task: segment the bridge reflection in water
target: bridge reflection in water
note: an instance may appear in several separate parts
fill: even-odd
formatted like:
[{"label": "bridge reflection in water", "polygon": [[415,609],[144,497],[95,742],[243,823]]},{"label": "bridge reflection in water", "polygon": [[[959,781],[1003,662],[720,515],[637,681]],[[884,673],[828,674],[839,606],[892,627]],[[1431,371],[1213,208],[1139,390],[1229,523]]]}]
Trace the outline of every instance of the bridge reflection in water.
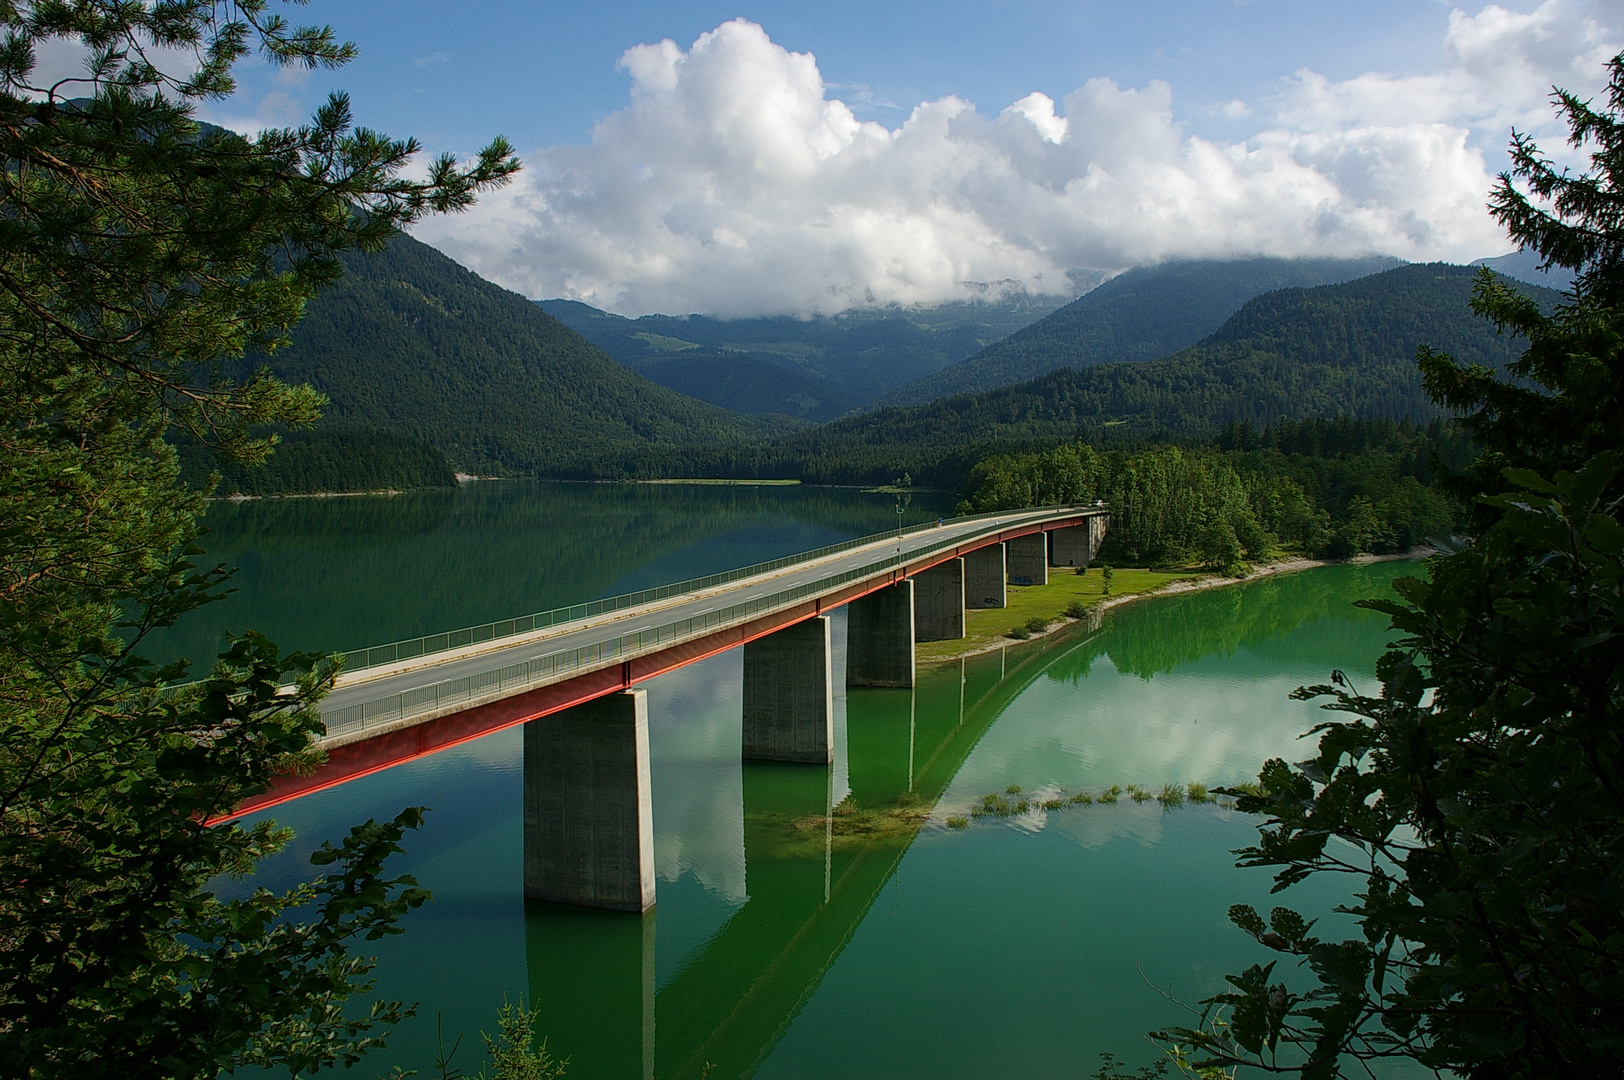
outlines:
[{"label": "bridge reflection in water", "polygon": [[1081,647],[1075,632],[923,673],[915,690],[854,688],[848,691],[845,749],[849,795],[834,808],[834,766],[751,762],[742,763],[746,902],[658,988],[654,960],[659,908],[640,915],[534,901],[526,902],[525,926],[529,998],[539,1009],[555,1055],[571,1058],[571,1080],[641,1077],[698,1078],[712,1065],[711,1080],[748,1076],[767,1058],[847,944],[971,750],[1014,698],[1033,682],[1059,651]]}]

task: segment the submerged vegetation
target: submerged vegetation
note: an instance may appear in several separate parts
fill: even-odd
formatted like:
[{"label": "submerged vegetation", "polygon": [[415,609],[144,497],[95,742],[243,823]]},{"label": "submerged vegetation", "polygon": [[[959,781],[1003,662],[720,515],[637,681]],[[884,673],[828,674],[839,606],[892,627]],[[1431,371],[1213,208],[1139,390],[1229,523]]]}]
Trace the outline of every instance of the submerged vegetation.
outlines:
[{"label": "submerged vegetation", "polygon": [[[940,820],[949,830],[962,831],[978,819],[1006,819],[1037,812],[1055,812],[1080,807],[1117,805],[1120,796],[1126,792],[1136,803],[1157,802],[1166,812],[1188,805],[1214,805],[1222,809],[1234,809],[1235,800],[1211,794],[1208,786],[1197,781],[1183,784],[1166,783],[1156,792],[1130,783],[1126,788],[1117,785],[1098,791],[1060,789],[1040,795],[1026,794],[1020,784],[1010,784],[1001,792],[987,793],[972,803],[967,813],[950,813]],[[875,806],[865,806],[849,794],[827,814],[804,815],[787,821],[788,830],[798,838],[841,845],[912,838],[932,818],[933,810],[916,793],[908,792],[891,802]]]},{"label": "submerged vegetation", "polygon": [[[1121,795],[1126,794],[1136,803],[1155,801],[1168,811],[1187,805],[1215,805],[1223,809],[1234,809],[1234,799],[1214,796],[1206,784],[1191,782],[1185,785],[1166,783],[1156,793],[1132,783],[1125,788],[1115,785],[1097,792],[1058,790],[1041,798],[1019,798],[1021,787],[1012,784],[1004,793],[990,793],[982,796],[971,805],[969,818],[1010,818],[1038,811],[1050,812],[1098,804],[1109,806],[1117,805]],[[968,822],[963,825],[954,824],[955,820],[964,821],[962,817],[949,817],[946,822],[950,828],[963,828]]]}]

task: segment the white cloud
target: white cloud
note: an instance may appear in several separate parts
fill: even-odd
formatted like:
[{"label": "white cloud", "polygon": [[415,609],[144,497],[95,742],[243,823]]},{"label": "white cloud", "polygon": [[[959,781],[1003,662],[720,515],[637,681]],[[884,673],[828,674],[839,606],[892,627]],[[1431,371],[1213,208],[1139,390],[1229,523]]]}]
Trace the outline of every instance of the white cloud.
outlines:
[{"label": "white cloud", "polygon": [[783,50],[757,25],[738,19],[703,35],[686,52],[670,40],[629,48],[620,63],[632,80],[630,103],[598,124],[590,144],[534,151],[520,181],[467,215],[425,224],[418,233],[482,274],[532,297],[572,297],[626,314],[695,311],[721,315],[830,312],[874,302],[925,303],[965,297],[967,282],[1014,282],[1034,291],[1069,292],[1068,270],[1116,268],[1179,257],[1385,253],[1412,259],[1479,257],[1506,247],[1483,207],[1510,126],[1550,135],[1550,84],[1594,93],[1623,34],[1561,0],[1548,0],[1530,14],[1493,7],[1452,14],[1436,72],[1404,77],[1374,73],[1339,82],[1301,71],[1267,99],[1223,105],[1228,121],[1253,120],[1255,135],[1225,143],[1190,135],[1174,116],[1172,87],[1158,81],[1137,89],[1094,78],[1057,103],[1034,92],[989,118],[955,96],[924,102],[896,129],[858,120],[845,102],[830,96],[812,55]]}]

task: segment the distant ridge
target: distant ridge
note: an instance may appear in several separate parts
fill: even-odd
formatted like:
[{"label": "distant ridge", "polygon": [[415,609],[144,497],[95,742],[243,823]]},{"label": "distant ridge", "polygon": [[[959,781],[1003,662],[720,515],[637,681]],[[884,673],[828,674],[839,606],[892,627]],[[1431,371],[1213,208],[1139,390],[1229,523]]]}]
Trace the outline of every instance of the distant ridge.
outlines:
[{"label": "distant ridge", "polygon": [[1064,307],[956,364],[892,391],[877,403],[881,405],[917,405],[952,394],[983,391],[1021,383],[1061,368],[1080,369],[1102,364],[1151,360],[1190,346],[1213,332],[1250,299],[1276,289],[1328,285],[1352,280],[1402,265],[1399,260],[1382,256],[1357,259],[1256,259],[1171,262],[1127,271]]},{"label": "distant ridge", "polygon": [[1485,266],[1508,277],[1531,284],[1562,291],[1568,290],[1574,279],[1573,272],[1564,268],[1549,270],[1539,270],[1540,258],[1536,250],[1522,249],[1506,255],[1473,261],[1472,266]]},{"label": "distant ridge", "polygon": [[949,303],[927,308],[884,307],[852,310],[833,316],[804,319],[788,316],[718,319],[702,316],[647,315],[632,320],[570,300],[541,300],[537,304],[630,368],[670,389],[743,413],[780,413],[816,421],[830,420],[871,404],[887,391],[953,364],[1059,308],[1066,298],[1015,293],[999,299]]},{"label": "distant ridge", "polygon": [[[927,484],[956,488],[976,462],[995,453],[1040,448],[1074,438],[1123,442],[1151,438],[1208,439],[1230,422],[1250,421],[1259,428],[1284,420],[1337,417],[1428,420],[1440,414],[1423,390],[1414,360],[1417,347],[1426,343],[1465,362],[1500,368],[1521,352],[1519,340],[1499,334],[1468,307],[1477,270],[1462,266],[1427,264],[1405,266],[1335,285],[1277,290],[1253,299],[1202,342],[1160,359],[1056,370],[1036,380],[983,393],[955,395],[914,407],[890,407],[778,438],[768,445],[720,453],[711,467],[742,474],[795,476],[822,482],[884,482],[905,472]],[[1558,293],[1522,284],[1541,305],[1555,305]]]}]

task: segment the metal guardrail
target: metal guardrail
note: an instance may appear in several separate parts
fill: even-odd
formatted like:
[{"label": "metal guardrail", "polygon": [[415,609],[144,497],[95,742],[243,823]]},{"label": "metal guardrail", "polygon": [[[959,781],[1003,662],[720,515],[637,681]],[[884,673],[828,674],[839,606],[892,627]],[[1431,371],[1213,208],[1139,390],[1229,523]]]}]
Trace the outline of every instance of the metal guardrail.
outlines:
[{"label": "metal guardrail", "polygon": [[[766,573],[882,541],[938,527],[928,522],[898,530],[879,533],[726,572],[593,601],[441,633],[343,652],[343,671],[352,672],[425,656],[573,622]],[[948,519],[944,525],[1025,514],[1032,511],[1004,511]]]},{"label": "metal guardrail", "polygon": [[[572,650],[563,650],[468,676],[444,681],[322,713],[328,736],[343,735],[437,711],[448,706],[472,702],[490,694],[530,688],[563,674],[667,645],[739,619],[778,608],[852,581],[870,576],[960,543],[964,538],[956,536],[901,555],[893,554],[867,565],[724,608]],[[851,542],[758,566],[774,568],[917,531],[919,527]],[[995,513],[955,519],[955,523],[983,519],[1019,518],[1049,507],[1024,511]],[[1089,510],[1097,507],[1057,507],[1053,510]],[[734,577],[715,576],[730,581],[743,573],[733,572]]]}]

